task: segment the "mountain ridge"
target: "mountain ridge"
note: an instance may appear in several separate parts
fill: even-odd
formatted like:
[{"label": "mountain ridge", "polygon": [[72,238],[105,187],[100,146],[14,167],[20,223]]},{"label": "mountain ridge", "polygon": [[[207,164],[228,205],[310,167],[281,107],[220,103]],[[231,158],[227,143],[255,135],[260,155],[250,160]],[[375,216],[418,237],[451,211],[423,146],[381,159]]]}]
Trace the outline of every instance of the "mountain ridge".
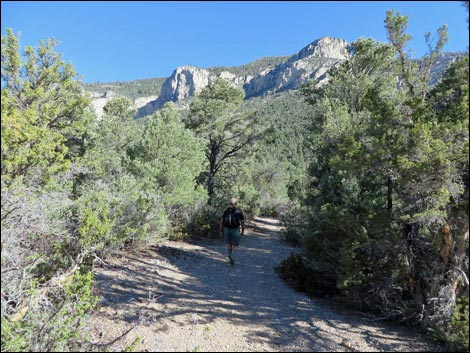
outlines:
[{"label": "mountain ridge", "polygon": [[[212,81],[219,78],[225,79],[242,88],[245,92],[245,99],[254,97],[265,96],[288,90],[298,89],[309,80],[314,80],[320,85],[327,83],[327,72],[348,57],[348,42],[343,39],[329,36],[324,36],[308,44],[295,54],[287,56],[271,57],[264,57],[244,65],[229,67],[220,66],[211,68],[203,68],[189,65],[177,67],[168,78],[157,78],[104,84],[94,83],[85,85],[85,89],[92,94],[92,103],[97,114],[100,118],[104,105],[116,94],[127,97],[133,101],[133,106],[137,111],[136,119],[151,114],[161,108],[167,102],[182,102],[198,93]],[[437,62],[434,72],[433,81],[437,80],[449,61],[454,61],[457,54],[450,52],[448,56],[443,55],[441,60]],[[139,92],[148,94],[140,97]]]}]

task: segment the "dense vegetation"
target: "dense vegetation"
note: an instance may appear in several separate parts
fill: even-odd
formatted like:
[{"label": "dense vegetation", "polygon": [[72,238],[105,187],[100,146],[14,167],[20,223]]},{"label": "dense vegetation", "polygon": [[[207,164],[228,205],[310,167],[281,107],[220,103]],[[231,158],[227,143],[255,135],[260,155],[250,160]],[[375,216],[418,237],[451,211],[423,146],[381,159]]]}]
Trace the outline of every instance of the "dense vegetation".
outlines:
[{"label": "dense vegetation", "polygon": [[112,91],[120,95],[133,100],[140,97],[155,96],[159,96],[161,88],[166,78],[153,78],[151,79],[147,79],[135,80],[127,82],[115,82],[107,83],[97,82],[85,84],[83,85],[86,91],[103,94],[107,91]]},{"label": "dense vegetation", "polygon": [[[437,42],[419,64],[405,52],[407,18],[389,12],[385,21],[390,45],[363,38],[350,45],[351,59],[329,72],[329,83],[319,88],[313,82],[298,90],[245,100],[243,90],[225,81],[216,80],[180,108],[170,103],[154,114],[135,121],[131,100],[119,96],[105,105],[103,118],[95,118],[89,99],[72,66],[63,62],[52,39],[41,42],[37,48],[26,47],[20,55],[19,40],[10,29],[2,40],[2,176],[1,183],[2,231],[2,351],[68,351],[90,349],[83,326],[86,315],[97,307],[93,291],[93,266],[115,249],[153,243],[161,236],[179,240],[196,231],[207,236],[217,235],[217,219],[230,196],[236,196],[248,214],[282,215],[287,226],[286,237],[302,246],[302,254],[284,260],[278,271],[284,278],[310,294],[334,293],[357,307],[428,330],[455,350],[468,350],[468,211],[469,184],[468,127],[468,55],[463,55],[449,66],[440,81],[431,86],[431,63],[440,56],[447,39],[446,27],[439,29]],[[123,91],[112,90],[130,98],[156,93],[158,80],[140,80],[118,85]],[[242,76],[274,65],[288,58],[265,58],[230,72]],[[89,84],[86,89],[94,90],[104,86]]]},{"label": "dense vegetation", "polygon": [[[289,234],[303,244],[303,254],[286,260],[280,270],[283,277],[293,282],[297,287],[313,294],[336,293],[350,303],[388,318],[393,318],[434,331],[435,337],[446,338],[452,349],[468,350],[468,215],[469,171],[468,140],[468,55],[450,66],[441,81],[433,88],[427,85],[431,66],[420,67],[410,60],[404,49],[409,37],[406,33],[407,18],[387,12],[386,27],[391,44],[382,44],[364,38],[351,45],[352,58],[331,72],[329,85],[319,88],[313,83],[303,88],[304,97],[314,106],[309,144],[314,151],[314,158],[308,170],[304,193],[300,192],[299,205],[294,217],[290,217]],[[427,57],[428,63],[438,54],[447,39],[446,27],[439,28],[439,39]]]},{"label": "dense vegetation", "polygon": [[94,119],[89,100],[70,65],[65,64],[54,50],[56,43],[50,40],[41,43],[37,49],[26,46],[23,57],[19,53],[19,42],[11,30],[2,40],[2,177],[1,181],[2,233],[2,351],[47,351],[76,350],[87,342],[81,331],[85,314],[95,307],[97,301],[93,295],[93,265],[113,249],[142,242],[149,243],[162,236],[176,236],[180,224],[206,202],[206,192],[194,189],[194,179],[203,170],[204,142],[184,127],[175,108],[170,103],[155,114],[137,121],[130,109],[131,102],[125,98],[115,98],[105,106],[103,119]]},{"label": "dense vegetation", "polygon": [[228,67],[223,66],[217,67],[207,68],[208,71],[214,74],[219,74],[224,71],[227,71],[237,76],[237,77],[254,76],[267,69],[271,69],[276,66],[288,60],[291,56],[281,56],[277,57],[267,57],[261,58],[247,64],[238,66]]}]

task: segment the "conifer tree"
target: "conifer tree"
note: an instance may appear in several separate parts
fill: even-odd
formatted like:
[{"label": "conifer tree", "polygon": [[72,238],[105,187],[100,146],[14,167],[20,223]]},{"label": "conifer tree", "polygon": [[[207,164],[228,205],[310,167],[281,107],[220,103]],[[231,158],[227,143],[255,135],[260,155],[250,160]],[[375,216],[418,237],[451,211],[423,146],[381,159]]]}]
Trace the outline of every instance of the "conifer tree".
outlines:
[{"label": "conifer tree", "polygon": [[190,106],[190,117],[187,125],[196,132],[198,136],[205,138],[207,142],[205,156],[206,154],[207,170],[201,175],[208,192],[208,203],[213,205],[216,185],[216,175],[227,162],[245,153],[247,148],[257,135],[254,130],[255,116],[251,113],[241,114],[237,111],[243,103],[244,95],[243,90],[222,79],[217,79],[211,83],[198,94]]}]

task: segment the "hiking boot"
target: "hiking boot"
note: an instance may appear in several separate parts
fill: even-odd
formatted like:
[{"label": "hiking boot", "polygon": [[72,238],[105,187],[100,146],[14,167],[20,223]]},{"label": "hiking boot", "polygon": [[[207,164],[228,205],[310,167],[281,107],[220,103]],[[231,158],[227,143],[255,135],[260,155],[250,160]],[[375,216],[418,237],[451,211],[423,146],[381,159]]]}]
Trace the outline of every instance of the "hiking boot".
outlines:
[{"label": "hiking boot", "polygon": [[231,265],[234,265],[234,260],[232,256],[233,255],[228,255],[229,260]]}]

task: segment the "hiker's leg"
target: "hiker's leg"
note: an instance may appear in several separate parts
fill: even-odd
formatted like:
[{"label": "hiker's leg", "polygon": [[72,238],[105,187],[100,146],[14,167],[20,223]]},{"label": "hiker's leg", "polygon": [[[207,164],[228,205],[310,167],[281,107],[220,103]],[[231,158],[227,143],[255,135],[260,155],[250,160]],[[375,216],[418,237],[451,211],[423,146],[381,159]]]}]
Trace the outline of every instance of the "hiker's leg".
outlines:
[{"label": "hiker's leg", "polygon": [[238,229],[234,229],[232,235],[232,257],[234,260],[237,256],[239,245],[241,239],[240,230]]},{"label": "hiker's leg", "polygon": [[238,249],[241,239],[240,229],[238,228],[234,229],[233,228],[232,239],[232,246],[234,249]]},{"label": "hiker's leg", "polygon": [[237,260],[238,254],[238,246],[232,245],[232,250],[231,257],[232,255],[232,259],[234,262],[236,258]]},{"label": "hiker's leg", "polygon": [[233,257],[234,236],[233,229],[228,228],[224,228],[224,233],[227,249],[227,255],[231,265],[233,265],[234,264]]},{"label": "hiker's leg", "polygon": [[230,256],[232,252],[232,243],[230,231],[228,228],[224,228],[224,237],[226,244],[227,252],[227,256]]}]

